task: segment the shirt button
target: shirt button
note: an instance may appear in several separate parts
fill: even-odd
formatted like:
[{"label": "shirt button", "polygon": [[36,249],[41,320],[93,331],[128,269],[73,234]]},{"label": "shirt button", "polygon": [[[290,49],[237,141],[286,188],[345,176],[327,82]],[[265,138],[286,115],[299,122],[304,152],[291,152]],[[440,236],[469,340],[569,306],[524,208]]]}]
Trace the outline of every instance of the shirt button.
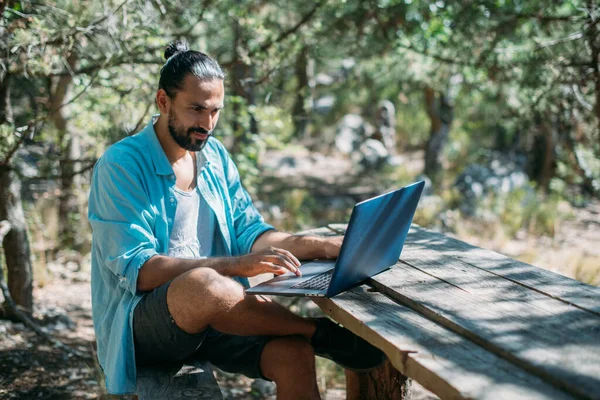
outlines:
[{"label": "shirt button", "polygon": [[167,219],[168,223],[172,223],[173,219],[172,221],[172,218],[169,218]]},{"label": "shirt button", "polygon": [[174,201],[175,201],[173,197],[170,198],[170,203],[174,203]]}]

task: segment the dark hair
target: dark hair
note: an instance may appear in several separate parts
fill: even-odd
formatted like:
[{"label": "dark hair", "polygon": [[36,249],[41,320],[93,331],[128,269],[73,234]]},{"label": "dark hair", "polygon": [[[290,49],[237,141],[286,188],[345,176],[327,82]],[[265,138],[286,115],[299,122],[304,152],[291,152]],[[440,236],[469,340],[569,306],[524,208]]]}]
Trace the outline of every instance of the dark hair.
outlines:
[{"label": "dark hair", "polygon": [[159,89],[163,89],[170,97],[174,97],[178,91],[182,90],[184,80],[188,74],[192,74],[202,81],[208,81],[217,79],[221,80],[225,80],[225,75],[216,60],[201,52],[188,49],[188,44],[184,41],[174,41],[168,45],[164,53],[166,61],[160,72]]}]

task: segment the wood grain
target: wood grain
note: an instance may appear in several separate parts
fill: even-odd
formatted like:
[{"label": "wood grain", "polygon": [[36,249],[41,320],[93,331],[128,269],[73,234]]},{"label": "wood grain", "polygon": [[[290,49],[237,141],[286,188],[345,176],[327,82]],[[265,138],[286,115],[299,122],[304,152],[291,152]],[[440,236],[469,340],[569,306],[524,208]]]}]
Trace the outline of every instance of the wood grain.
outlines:
[{"label": "wood grain", "polygon": [[346,327],[375,345],[384,351],[392,365],[405,375],[417,381],[424,387],[443,399],[564,399],[574,397],[548,384],[540,378],[529,373],[478,345],[430,320],[407,307],[398,304],[383,294],[370,291],[369,286],[364,285],[345,292],[331,299],[324,298],[314,300],[324,311]]},{"label": "wood grain", "polygon": [[368,372],[356,372],[345,369],[346,383],[346,400],[353,400],[373,399],[382,400],[390,399],[397,400],[411,399],[411,384],[412,380],[402,374],[386,360],[383,365]]},{"label": "wood grain", "polygon": [[[434,232],[413,226],[407,238],[401,257],[401,262],[392,269],[374,277],[371,282],[377,289],[404,305],[535,374],[556,386],[582,398],[600,398],[600,289],[465,243]],[[343,224],[329,227],[338,232],[344,232]]]},{"label": "wood grain", "polygon": [[408,235],[401,259],[405,255],[404,251],[419,250],[426,250],[441,255],[457,258],[474,268],[482,269],[524,286],[532,290],[542,293],[579,308],[595,313],[600,316],[600,287],[596,287],[535,266],[514,260],[498,253],[473,246],[459,240],[413,225]]},{"label": "wood grain", "polygon": [[[458,266],[451,264],[457,260],[446,259],[437,264],[432,259],[410,259],[419,269],[403,261],[387,271],[372,278],[373,286],[396,301],[406,306],[531,372],[535,373],[549,382],[574,394],[586,398],[595,398],[600,389],[600,319],[595,315],[571,306],[493,275],[491,280],[484,271],[470,271],[467,267],[461,277],[453,270]],[[429,274],[422,270],[434,271]]]}]

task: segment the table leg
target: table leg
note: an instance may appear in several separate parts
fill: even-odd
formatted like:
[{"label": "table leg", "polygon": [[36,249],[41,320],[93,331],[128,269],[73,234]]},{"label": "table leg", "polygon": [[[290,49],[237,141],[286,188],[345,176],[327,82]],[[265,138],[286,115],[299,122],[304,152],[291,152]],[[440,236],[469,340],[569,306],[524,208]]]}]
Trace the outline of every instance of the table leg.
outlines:
[{"label": "table leg", "polygon": [[345,370],[346,382],[347,400],[357,400],[368,399],[389,400],[410,399],[410,388],[411,380],[398,371],[386,360],[383,365],[369,372],[361,373]]}]

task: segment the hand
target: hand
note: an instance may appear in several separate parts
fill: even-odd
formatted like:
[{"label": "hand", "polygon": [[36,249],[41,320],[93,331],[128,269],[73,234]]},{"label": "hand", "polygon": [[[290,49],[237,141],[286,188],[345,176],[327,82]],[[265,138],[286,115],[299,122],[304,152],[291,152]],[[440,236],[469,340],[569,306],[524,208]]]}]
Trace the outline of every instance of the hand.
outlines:
[{"label": "hand", "polygon": [[289,271],[293,272],[298,276],[302,276],[299,268],[301,264],[299,260],[294,255],[288,251],[280,248],[269,247],[259,251],[242,256],[236,258],[235,275],[243,277],[252,277],[264,273],[273,273],[276,275],[281,275]]},{"label": "hand", "polygon": [[334,259],[338,257],[344,237],[345,236],[337,236],[333,237],[324,238],[323,248],[325,253],[325,259]]}]

